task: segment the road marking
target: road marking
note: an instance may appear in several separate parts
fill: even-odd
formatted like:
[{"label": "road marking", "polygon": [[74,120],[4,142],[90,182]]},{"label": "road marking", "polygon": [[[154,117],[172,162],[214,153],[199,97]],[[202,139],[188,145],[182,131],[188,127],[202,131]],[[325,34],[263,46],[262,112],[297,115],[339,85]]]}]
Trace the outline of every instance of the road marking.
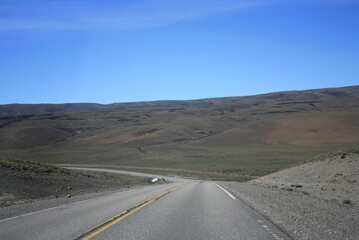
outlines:
[{"label": "road marking", "polygon": [[[277,240],[283,240],[285,239],[281,237],[276,234],[272,231],[271,230],[268,225],[263,224],[261,225],[265,230],[269,231],[272,236]],[[263,221],[261,220],[257,220],[258,223],[263,223]]]},{"label": "road marking", "polygon": [[2,222],[10,220],[15,219],[21,216],[14,216],[16,217],[11,217],[6,219],[0,220],[0,222]]},{"label": "road marking", "polygon": [[84,200],[80,200],[82,201],[75,202],[68,204],[64,204],[62,205],[49,208],[37,211],[24,214],[8,218],[0,220],[0,222],[3,222],[15,219],[20,217],[24,217],[27,216],[44,212],[56,209],[61,208],[68,206],[75,205],[81,203],[83,203],[90,200],[91,199],[86,199]]},{"label": "road marking", "polygon": [[0,220],[0,222],[4,222],[7,221],[21,217],[27,216],[43,212],[52,210],[60,208],[65,206],[67,205],[62,205],[54,207],[41,210],[37,211],[24,214],[12,217],[6,219]]},{"label": "road marking", "polygon": [[83,233],[74,238],[73,240],[88,240],[99,234],[117,223],[134,213],[160,198],[186,185],[187,184],[183,184],[169,189],[153,197],[146,200],[146,201],[142,202],[127,210],[103,222]]},{"label": "road marking", "polygon": [[219,185],[215,183],[214,184],[224,191],[226,193],[233,199],[235,199],[235,197],[230,193],[222,187]]},{"label": "road marking", "polygon": [[[272,232],[268,225],[264,224],[264,221],[259,219],[257,219],[256,222],[260,223],[260,224],[266,231],[270,232],[271,235],[277,240],[283,240],[285,239]],[[215,183],[213,183],[217,186],[230,196],[231,198],[235,199],[235,197],[225,189],[219,185]]]}]

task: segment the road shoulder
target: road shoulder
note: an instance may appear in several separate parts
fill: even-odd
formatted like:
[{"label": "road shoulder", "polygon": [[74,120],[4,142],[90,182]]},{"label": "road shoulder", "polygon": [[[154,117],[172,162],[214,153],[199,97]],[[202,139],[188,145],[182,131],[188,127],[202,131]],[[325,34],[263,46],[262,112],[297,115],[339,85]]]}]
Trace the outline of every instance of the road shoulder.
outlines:
[{"label": "road shoulder", "polygon": [[143,188],[147,186],[136,186],[134,187],[128,187],[120,188],[113,190],[98,192],[89,193],[87,194],[77,195],[70,198],[62,197],[64,198],[59,198],[42,200],[21,204],[14,205],[0,208],[0,221],[6,219],[24,215],[36,212],[59,207],[70,204],[79,202],[84,201],[95,198],[102,197],[116,193],[120,192],[134,190],[134,189]]},{"label": "road shoulder", "polygon": [[355,206],[351,205],[347,206],[338,204],[337,202],[329,201],[317,198],[295,191],[288,191],[285,189],[275,188],[252,183],[224,182],[217,182],[222,186],[231,191],[242,200],[289,234],[294,239],[358,239],[359,235],[359,230],[357,226],[359,222],[359,209]]}]

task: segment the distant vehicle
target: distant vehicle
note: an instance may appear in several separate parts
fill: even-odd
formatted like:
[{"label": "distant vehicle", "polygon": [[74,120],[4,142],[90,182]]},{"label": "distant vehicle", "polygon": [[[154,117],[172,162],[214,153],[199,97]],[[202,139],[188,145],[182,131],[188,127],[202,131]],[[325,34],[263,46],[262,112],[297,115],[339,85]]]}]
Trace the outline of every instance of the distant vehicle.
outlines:
[{"label": "distant vehicle", "polygon": [[166,181],[164,178],[160,177],[156,177],[150,180],[152,181],[150,182],[154,183],[160,181]]}]

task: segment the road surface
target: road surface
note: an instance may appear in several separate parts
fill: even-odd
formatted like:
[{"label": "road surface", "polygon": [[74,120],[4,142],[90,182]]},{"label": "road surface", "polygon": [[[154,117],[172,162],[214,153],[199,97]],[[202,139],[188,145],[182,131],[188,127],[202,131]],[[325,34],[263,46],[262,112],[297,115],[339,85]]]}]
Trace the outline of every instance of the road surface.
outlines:
[{"label": "road surface", "polygon": [[170,176],[158,175],[148,173],[138,172],[127,171],[123,170],[107,169],[98,168],[80,167],[63,167],[66,168],[76,170],[88,171],[92,171],[103,172],[120,174],[127,175],[135,176],[140,177],[147,177],[151,178],[160,177],[172,182],[188,182],[188,180],[192,180],[190,178],[186,178]]},{"label": "road surface", "polygon": [[54,239],[63,239],[67,240],[76,239],[104,239],[108,240],[117,239],[157,239],[228,239],[245,240],[254,239],[259,240],[264,239],[277,240],[290,238],[267,220],[250,208],[227,190],[212,182],[183,180],[168,184],[159,184],[126,191],[53,208],[8,219],[0,220],[0,240],[8,240],[25,239],[29,240]]}]

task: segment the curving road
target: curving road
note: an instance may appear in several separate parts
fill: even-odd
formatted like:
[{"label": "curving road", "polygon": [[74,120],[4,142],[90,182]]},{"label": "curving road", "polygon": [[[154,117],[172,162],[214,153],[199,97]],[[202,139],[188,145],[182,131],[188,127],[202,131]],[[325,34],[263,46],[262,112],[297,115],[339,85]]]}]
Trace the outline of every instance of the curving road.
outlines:
[{"label": "curving road", "polygon": [[225,189],[213,182],[195,181],[181,179],[174,183],[149,186],[83,201],[0,221],[0,239],[8,240],[25,239],[29,240],[54,239],[104,239],[108,240],[117,239],[192,239],[246,239],[269,239],[273,240],[290,239],[288,236]]},{"label": "curving road", "polygon": [[138,172],[127,171],[123,170],[107,169],[98,168],[82,167],[63,167],[66,168],[75,170],[90,171],[103,172],[119,174],[126,175],[141,177],[148,177],[150,178],[161,177],[169,181],[174,182],[187,182],[192,179],[188,178],[184,178],[171,176],[157,175],[148,173]]}]

